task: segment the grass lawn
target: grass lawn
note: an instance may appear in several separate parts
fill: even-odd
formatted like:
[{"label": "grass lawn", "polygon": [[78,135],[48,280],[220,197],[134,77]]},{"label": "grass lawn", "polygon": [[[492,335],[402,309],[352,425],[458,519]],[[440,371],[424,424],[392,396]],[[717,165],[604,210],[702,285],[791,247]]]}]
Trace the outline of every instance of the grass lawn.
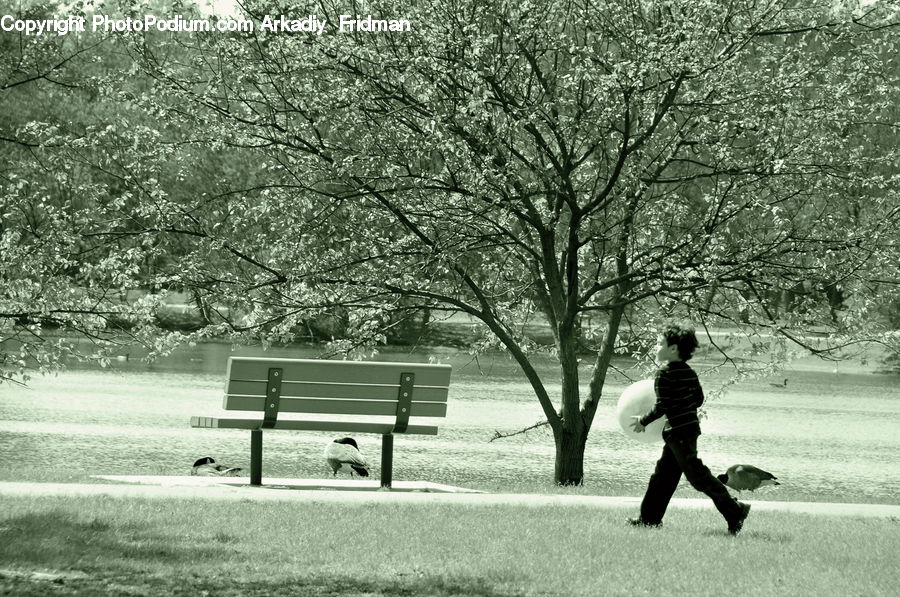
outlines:
[{"label": "grass lawn", "polygon": [[[221,375],[132,371],[70,371],[55,377],[36,378],[28,389],[0,387],[0,453],[15,455],[0,462],[0,481],[96,482],[91,475],[187,475],[195,459],[209,455],[229,465],[249,468],[249,433],[242,430],[194,430],[187,425],[191,414],[214,414],[221,401]],[[895,503],[900,489],[900,437],[900,392],[893,377],[807,372],[792,376],[790,392],[745,387],[716,403],[700,439],[703,462],[718,474],[734,463],[751,463],[777,474],[783,485],[758,495],[769,500]],[[558,489],[552,483],[554,454],[552,436],[546,428],[494,442],[488,442],[497,429],[508,433],[531,425],[542,416],[531,391],[514,371],[483,379],[466,373],[460,366],[446,420],[437,436],[398,436],[395,446],[394,480],[425,480],[499,493],[550,493],[641,496],[659,453],[659,446],[634,443],[622,434],[615,419],[615,393],[603,402],[594,422],[585,455],[585,487]],[[264,476],[324,479],[332,474],[321,455],[324,445],[336,436],[321,432],[274,432],[265,434]],[[381,437],[363,434],[355,438],[374,464],[373,475],[379,476]],[[684,482],[677,497],[697,497],[697,493]]]},{"label": "grass lawn", "polygon": [[315,505],[291,503],[213,502],[186,499],[152,500],[111,498],[0,498],[0,595],[428,595],[432,596],[577,595],[861,595],[896,595],[896,554],[900,552],[900,520],[808,516],[774,512],[752,513],[739,537],[730,537],[714,510],[671,510],[662,529],[635,529],[623,524],[623,510],[575,507],[529,508],[389,503]]},{"label": "grass lawn", "polygon": [[[0,496],[0,595],[145,595],[492,596],[523,595],[598,596],[673,595],[896,595],[900,521],[753,511],[741,536],[731,537],[714,509],[671,509],[662,529],[636,529],[623,524],[628,510],[573,506],[535,507],[376,503],[313,504],[290,502]],[[220,401],[220,373],[204,375],[106,372],[71,372],[58,378],[40,378],[26,391],[0,393],[0,453],[9,455],[0,466],[0,481],[97,482],[97,474],[186,475],[196,457],[209,455],[238,466],[247,466],[248,434],[193,430],[186,425],[189,415],[205,413]],[[784,484],[748,499],[896,503],[898,400],[894,378],[814,372],[793,373],[789,390],[743,387],[718,403],[704,429],[702,457],[715,472],[744,460],[774,471]],[[534,400],[518,374],[480,379],[459,371],[449,418],[437,438],[398,439],[393,479],[426,480],[502,493],[642,495],[659,450],[624,439],[613,419],[614,401],[607,399],[591,433],[584,488],[559,488],[552,485],[552,440],[540,431],[494,443],[486,441],[496,429],[519,429],[535,421]],[[321,451],[330,434],[270,433],[265,440],[265,476],[311,478],[330,476]],[[360,437],[368,455],[377,456],[380,438]],[[701,497],[685,484],[676,497]]]}]

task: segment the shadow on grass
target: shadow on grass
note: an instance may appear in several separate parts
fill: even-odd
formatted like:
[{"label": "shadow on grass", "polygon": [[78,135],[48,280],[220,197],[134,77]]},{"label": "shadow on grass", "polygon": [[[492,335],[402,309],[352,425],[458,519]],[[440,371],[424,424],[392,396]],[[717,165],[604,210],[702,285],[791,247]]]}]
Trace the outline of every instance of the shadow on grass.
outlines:
[{"label": "shadow on grass", "polygon": [[101,519],[79,520],[64,511],[50,511],[39,513],[30,513],[3,521],[0,525],[0,561],[8,565],[64,569],[83,566],[106,567],[112,560],[145,562],[160,565],[197,559],[207,560],[225,554],[230,542],[228,536],[216,537],[214,543],[199,545],[195,542],[180,544],[174,542],[170,536],[156,535],[139,526],[113,525]]},{"label": "shadow on grass", "polygon": [[25,573],[11,574],[0,570],[0,594],[24,597],[52,595],[56,596],[79,595],[177,596],[182,597],[202,595],[209,597],[285,597],[304,596],[327,597],[351,596],[442,597],[468,596],[475,597],[510,597],[523,594],[520,589],[505,591],[492,586],[489,581],[478,579],[450,579],[425,576],[394,581],[386,580],[359,580],[344,578],[314,577],[252,583],[240,582],[225,582],[220,579],[153,577],[138,574],[68,578],[64,575],[46,575],[39,577]]},{"label": "shadow on grass", "polygon": [[452,596],[497,597],[520,595],[522,591],[503,588],[506,580],[433,575],[423,571],[359,578],[346,575],[312,574],[304,577],[302,570],[287,570],[276,578],[255,582],[247,581],[246,570],[235,568],[233,578],[212,564],[233,557],[238,537],[221,531],[201,542],[154,533],[140,525],[113,524],[97,518],[80,520],[63,511],[54,510],[11,518],[0,523],[0,595],[107,595],[154,596],[158,595],[193,596],[252,597],[310,595],[319,597],[396,595],[401,596],[448,597]]}]

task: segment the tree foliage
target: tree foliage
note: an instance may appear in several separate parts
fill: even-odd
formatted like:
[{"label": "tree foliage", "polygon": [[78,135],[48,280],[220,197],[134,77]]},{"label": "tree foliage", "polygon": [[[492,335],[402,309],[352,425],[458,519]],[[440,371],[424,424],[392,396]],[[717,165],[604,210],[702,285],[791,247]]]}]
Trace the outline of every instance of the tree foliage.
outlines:
[{"label": "tree foliage", "polygon": [[[245,338],[290,339],[309,318],[339,315],[356,343],[383,341],[384,325],[414,308],[466,313],[482,324],[486,340],[510,352],[533,387],[558,447],[554,480],[565,485],[583,481],[582,454],[611,361],[629,336],[652,343],[654,323],[666,315],[688,316],[704,326],[730,325],[752,334],[764,329],[821,352],[805,338],[810,329],[829,326],[840,342],[853,342],[871,331],[869,288],[896,275],[898,222],[896,91],[897,12],[885,1],[837,11],[830,0],[804,3],[696,0],[586,2],[527,0],[511,3],[422,0],[358,3],[353,12],[412,21],[409,33],[336,33],[343,5],[329,2],[248,2],[244,8],[259,23],[265,14],[318,15],[332,26],[324,36],[264,32],[184,36],[142,35],[122,40],[153,88],[110,87],[109,96],[138,107],[164,128],[131,131],[107,167],[128,189],[113,199],[124,216],[108,227],[109,237],[135,239],[161,257],[153,279],[186,287],[211,314],[206,334],[229,332]],[[560,375],[545,380],[532,365],[524,324],[538,316],[552,329]],[[246,159],[245,169],[197,183],[193,170],[198,153]],[[586,381],[578,363],[585,346],[595,357]],[[772,298],[787,292],[794,297],[789,311]]]},{"label": "tree foliage", "polygon": [[[45,372],[60,368],[70,358],[90,358],[106,364],[116,347],[140,342],[153,352],[163,352],[175,342],[157,327],[159,297],[143,296],[152,284],[152,264],[157,258],[151,237],[130,234],[131,183],[148,183],[157,174],[146,156],[168,151],[156,122],[131,105],[103,98],[110,85],[136,90],[139,84],[122,82],[122,74],[135,66],[103,35],[29,35],[11,30],[0,35],[0,241],[0,381],[25,381],[33,370]],[[60,14],[56,3],[25,3],[11,14],[18,19],[48,19]],[[88,351],[77,347],[83,338],[90,340]],[[75,7],[72,15],[85,14]]]}]

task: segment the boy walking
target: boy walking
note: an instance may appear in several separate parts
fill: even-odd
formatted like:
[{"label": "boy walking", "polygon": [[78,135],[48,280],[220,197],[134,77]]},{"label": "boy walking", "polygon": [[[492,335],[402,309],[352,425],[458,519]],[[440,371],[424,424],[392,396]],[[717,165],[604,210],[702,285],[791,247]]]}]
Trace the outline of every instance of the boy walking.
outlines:
[{"label": "boy walking", "polygon": [[704,396],[697,375],[687,363],[698,345],[694,330],[685,326],[673,324],[665,328],[657,339],[657,360],[661,366],[655,377],[656,402],[651,412],[642,417],[635,417],[632,427],[637,432],[643,432],[646,426],[663,415],[668,419],[663,431],[664,448],[651,477],[641,505],[640,517],[629,519],[629,523],[636,526],[659,526],[672,496],[683,473],[693,487],[709,496],[726,521],[730,534],[735,535],[741,530],[751,505],[735,500],[723,485],[700,460],[697,454],[697,440],[701,432],[697,410],[703,404]]}]

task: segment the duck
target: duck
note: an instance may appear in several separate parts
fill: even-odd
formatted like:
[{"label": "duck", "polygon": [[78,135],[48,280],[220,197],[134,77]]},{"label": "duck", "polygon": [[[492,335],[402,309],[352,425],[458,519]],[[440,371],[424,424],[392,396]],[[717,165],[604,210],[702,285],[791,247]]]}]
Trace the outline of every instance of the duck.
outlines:
[{"label": "duck", "polygon": [[369,476],[369,463],[359,450],[357,442],[352,437],[342,437],[334,440],[327,445],[324,451],[324,455],[329,466],[332,468],[335,477],[344,464],[348,465],[350,469],[350,475],[352,478],[354,470],[361,477],[365,477]]},{"label": "duck", "polygon": [[216,463],[212,457],[206,457],[196,460],[191,471],[191,475],[198,476],[237,476],[242,469],[239,467],[231,467]]},{"label": "duck", "polygon": [[753,491],[762,486],[775,485],[780,485],[775,476],[770,473],[752,465],[739,464],[729,467],[725,473],[717,476],[718,480],[728,487],[738,491],[748,490]]}]

